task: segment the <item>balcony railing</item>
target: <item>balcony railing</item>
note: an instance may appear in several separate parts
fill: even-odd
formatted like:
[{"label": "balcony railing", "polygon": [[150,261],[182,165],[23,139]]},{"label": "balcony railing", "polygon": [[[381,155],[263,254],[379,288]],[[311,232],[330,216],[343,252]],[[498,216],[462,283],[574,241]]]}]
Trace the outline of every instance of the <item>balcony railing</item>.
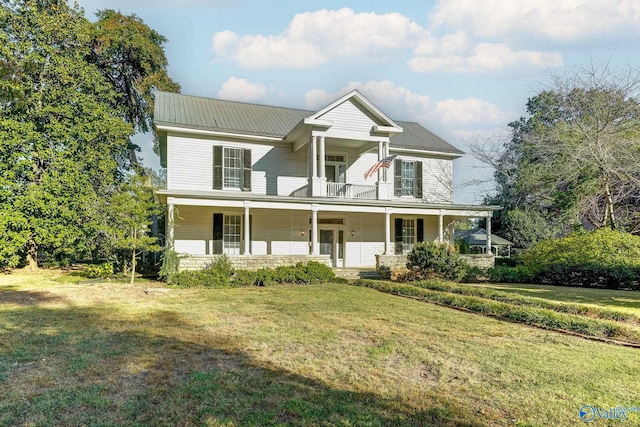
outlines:
[{"label": "balcony railing", "polygon": [[374,186],[340,183],[327,183],[327,197],[354,199],[365,199],[372,200],[376,199],[376,187]]}]

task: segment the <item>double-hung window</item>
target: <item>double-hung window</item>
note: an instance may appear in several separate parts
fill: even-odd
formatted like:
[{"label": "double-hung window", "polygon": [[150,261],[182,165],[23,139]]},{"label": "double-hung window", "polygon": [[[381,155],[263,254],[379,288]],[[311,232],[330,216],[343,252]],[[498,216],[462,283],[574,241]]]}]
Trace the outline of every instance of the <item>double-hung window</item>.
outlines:
[{"label": "double-hung window", "polygon": [[403,218],[397,218],[394,220],[395,230],[395,254],[406,254],[412,250],[415,244],[415,243],[424,241],[424,219],[422,218],[413,219]]},{"label": "double-hung window", "polygon": [[251,150],[239,148],[218,146],[213,146],[213,189],[238,189],[244,191],[251,191]]},{"label": "double-hung window", "polygon": [[394,162],[394,195],[397,197],[409,197],[422,198],[422,162],[418,160],[404,160],[396,158]]}]

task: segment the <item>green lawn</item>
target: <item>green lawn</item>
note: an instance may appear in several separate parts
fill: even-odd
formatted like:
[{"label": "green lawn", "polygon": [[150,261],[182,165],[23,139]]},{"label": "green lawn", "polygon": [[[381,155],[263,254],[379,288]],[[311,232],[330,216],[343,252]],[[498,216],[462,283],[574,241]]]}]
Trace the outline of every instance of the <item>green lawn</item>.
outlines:
[{"label": "green lawn", "polygon": [[554,301],[581,303],[585,305],[611,308],[632,313],[640,317],[640,292],[628,291],[568,287],[537,285],[513,284],[476,284],[478,286],[517,293],[523,295],[546,299]]},{"label": "green lawn", "polygon": [[[145,293],[146,285],[60,283],[48,275],[13,275],[0,276],[0,425],[50,426],[121,425],[244,426],[248,425],[439,426],[491,426],[498,425],[567,426],[579,424],[578,411],[585,404],[606,408],[614,406],[640,406],[640,353],[634,349],[595,342],[398,297],[362,287],[331,285],[213,290],[199,289],[167,289],[156,284]],[[640,425],[640,414],[630,414],[624,425]],[[618,421],[595,420],[592,425],[617,425]]]}]

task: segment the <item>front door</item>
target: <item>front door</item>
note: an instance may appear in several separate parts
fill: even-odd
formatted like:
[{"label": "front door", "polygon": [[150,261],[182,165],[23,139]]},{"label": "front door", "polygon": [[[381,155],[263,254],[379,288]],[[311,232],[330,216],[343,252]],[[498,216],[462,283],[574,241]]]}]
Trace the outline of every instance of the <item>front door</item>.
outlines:
[{"label": "front door", "polygon": [[335,229],[319,229],[319,235],[320,255],[330,255],[331,262],[333,267],[344,267],[344,231]]}]

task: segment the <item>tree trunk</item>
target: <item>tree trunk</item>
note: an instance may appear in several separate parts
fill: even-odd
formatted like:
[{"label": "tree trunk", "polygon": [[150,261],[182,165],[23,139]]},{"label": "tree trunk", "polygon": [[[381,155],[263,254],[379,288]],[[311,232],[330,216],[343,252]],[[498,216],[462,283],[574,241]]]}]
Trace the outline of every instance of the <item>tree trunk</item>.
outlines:
[{"label": "tree trunk", "polygon": [[32,237],[27,244],[27,248],[26,261],[25,270],[33,271],[38,269],[37,258],[37,244]]},{"label": "tree trunk", "polygon": [[136,267],[136,261],[135,256],[136,254],[135,247],[132,251],[132,256],[131,263],[132,261],[131,268],[131,282],[129,283],[133,284],[134,282],[135,273]]},{"label": "tree trunk", "polygon": [[609,225],[612,229],[616,229],[616,225],[614,207],[610,188],[608,178],[605,181],[605,190],[606,202],[605,219],[606,217],[605,225]]}]

